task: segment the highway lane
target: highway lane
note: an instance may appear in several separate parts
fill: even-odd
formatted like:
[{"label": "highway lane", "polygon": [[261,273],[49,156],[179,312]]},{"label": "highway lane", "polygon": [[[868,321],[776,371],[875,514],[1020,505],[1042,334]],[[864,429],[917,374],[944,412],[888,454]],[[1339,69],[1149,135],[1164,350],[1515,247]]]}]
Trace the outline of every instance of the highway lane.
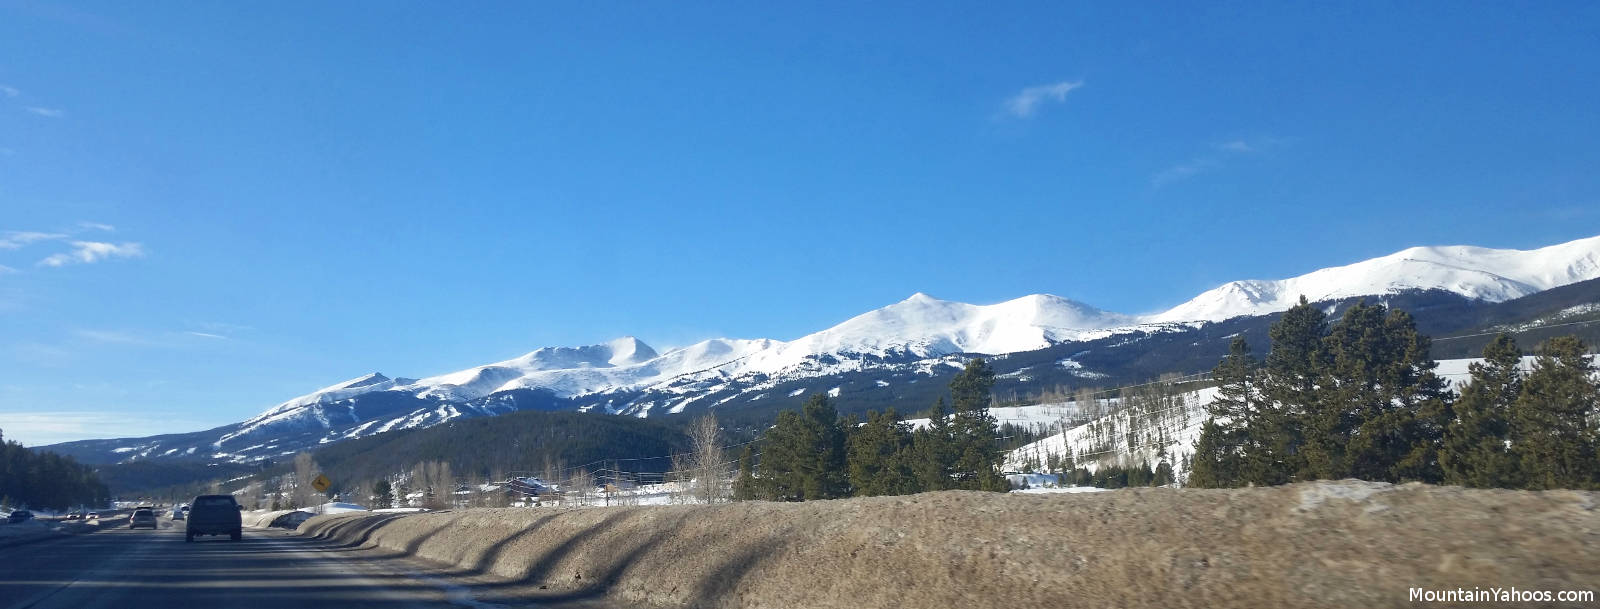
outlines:
[{"label": "highway lane", "polygon": [[[191,543],[184,542],[182,523],[161,519],[161,530],[115,528],[69,538],[0,549],[0,609],[125,609],[131,607],[256,608],[364,608],[557,606],[519,601],[515,586],[480,592],[474,586],[496,587],[496,583],[480,578],[452,578],[423,563],[337,547],[282,531],[246,529],[243,541],[233,542],[224,537],[202,537]],[[562,607],[598,607],[584,603]]]}]

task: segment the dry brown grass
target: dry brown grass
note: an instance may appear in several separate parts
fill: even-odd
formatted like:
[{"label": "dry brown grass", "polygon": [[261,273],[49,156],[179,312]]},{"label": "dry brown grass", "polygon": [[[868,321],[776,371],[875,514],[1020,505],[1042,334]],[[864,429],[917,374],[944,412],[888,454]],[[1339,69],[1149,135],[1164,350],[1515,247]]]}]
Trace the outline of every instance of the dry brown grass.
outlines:
[{"label": "dry brown grass", "polygon": [[956,492],[787,504],[750,502],[704,506],[471,510],[419,515],[344,515],[320,517],[302,526],[301,533],[367,543],[456,566],[463,571],[489,573],[527,583],[541,595],[602,597],[625,604],[667,607],[865,607],[958,608],[1161,607],[1376,607],[1408,605],[1407,588],[1600,589],[1600,493],[1495,491],[1409,485],[1396,487],[1348,481],[1258,489],[1216,490],[1137,489],[1078,495],[1008,495]]}]

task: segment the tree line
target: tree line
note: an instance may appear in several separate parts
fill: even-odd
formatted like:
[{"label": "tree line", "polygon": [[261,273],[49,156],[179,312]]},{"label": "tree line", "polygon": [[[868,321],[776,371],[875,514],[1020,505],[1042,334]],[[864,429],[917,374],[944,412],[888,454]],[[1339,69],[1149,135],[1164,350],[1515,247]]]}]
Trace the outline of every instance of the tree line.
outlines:
[{"label": "tree line", "polygon": [[92,467],[80,464],[76,460],[50,452],[29,450],[16,441],[6,441],[0,431],[0,505],[14,508],[29,507],[60,510],[80,505],[102,506],[109,498],[109,492]]},{"label": "tree line", "polygon": [[1197,443],[1188,486],[1227,487],[1280,484],[1307,480],[1349,478],[1394,482],[1416,481],[1478,487],[1537,489],[1600,487],[1600,462],[1597,458],[1600,389],[1592,359],[1582,341],[1572,336],[1549,339],[1539,350],[1530,371],[1522,369],[1523,352],[1510,335],[1500,334],[1484,348],[1482,362],[1469,365],[1470,379],[1457,394],[1437,372],[1429,337],[1419,332],[1410,314],[1360,302],[1335,321],[1303,299],[1270,327],[1271,348],[1263,361],[1257,361],[1243,338],[1236,338],[1214,372],[1218,393]]},{"label": "tree line", "polygon": [[998,469],[1003,453],[997,438],[996,419],[987,411],[996,374],[983,359],[973,359],[949,382],[950,407],[941,396],[933,405],[927,426],[915,429],[900,419],[892,407],[881,412],[868,410],[864,421],[852,415],[841,417],[826,394],[814,394],[799,411],[780,411],[775,425],[767,430],[755,444],[760,447],[759,458],[753,446],[746,446],[740,456],[733,491],[735,500],[799,501],[857,496],[894,495],[953,489],[1007,491],[1010,485]]}]

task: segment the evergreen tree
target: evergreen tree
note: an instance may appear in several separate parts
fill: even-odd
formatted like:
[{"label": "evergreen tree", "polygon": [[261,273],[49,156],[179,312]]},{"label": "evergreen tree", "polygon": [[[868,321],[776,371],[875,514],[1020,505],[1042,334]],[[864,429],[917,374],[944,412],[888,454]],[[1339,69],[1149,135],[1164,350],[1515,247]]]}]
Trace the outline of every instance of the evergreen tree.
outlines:
[{"label": "evergreen tree", "polygon": [[1196,442],[1190,472],[1184,486],[1199,488],[1227,488],[1237,486],[1243,481],[1239,470],[1242,465],[1242,458],[1233,456],[1228,436],[1229,432],[1217,424],[1216,419],[1208,419],[1203,423],[1200,435]]},{"label": "evergreen tree", "polygon": [[1154,470],[1151,486],[1164,486],[1172,484],[1175,480],[1173,468],[1169,462],[1162,460]]},{"label": "evergreen tree", "polygon": [[1552,338],[1545,346],[1523,383],[1521,394],[1513,407],[1511,425],[1512,450],[1518,458],[1526,486],[1533,489],[1592,488],[1600,483],[1600,465],[1597,461],[1595,418],[1600,388],[1593,379],[1594,367],[1583,343],[1574,336]]},{"label": "evergreen tree", "polygon": [[1244,482],[1246,453],[1255,450],[1249,445],[1251,424],[1259,419],[1262,402],[1255,386],[1256,364],[1245,339],[1241,336],[1233,338],[1229,354],[1213,369],[1213,378],[1218,384],[1217,395],[1208,407],[1210,419],[1203,423],[1187,485],[1205,488],[1218,488],[1239,486]]},{"label": "evergreen tree", "polygon": [[816,458],[806,435],[805,425],[798,411],[785,410],[778,413],[775,424],[763,434],[763,458],[761,464],[761,475],[758,481],[761,498],[774,501],[800,501],[805,499],[803,479],[805,468],[802,462]]},{"label": "evergreen tree", "polygon": [[733,486],[733,500],[738,501],[745,501],[755,499],[760,496],[757,482],[754,476],[754,460],[753,451],[751,445],[746,445],[741,452],[738,462],[738,473]]},{"label": "evergreen tree", "polygon": [[[1301,297],[1298,305],[1289,309],[1269,329],[1271,348],[1265,360],[1260,382],[1263,404],[1256,419],[1251,422],[1249,433],[1253,450],[1246,453],[1244,482],[1257,485],[1276,485],[1296,480],[1306,474],[1306,452],[1311,449],[1302,446],[1302,421],[1307,412],[1316,409],[1322,377],[1330,362],[1322,340],[1327,331],[1326,315]],[[1325,456],[1328,447],[1318,447]]]},{"label": "evergreen tree", "polygon": [[916,476],[907,463],[912,443],[912,434],[908,425],[900,422],[891,407],[884,414],[869,410],[866,422],[850,434],[848,453],[850,481],[856,495],[865,496],[909,494],[917,491]]},{"label": "evergreen tree", "polygon": [[1329,349],[1335,356],[1333,403],[1354,422],[1354,429],[1344,429],[1334,441],[1345,446],[1343,474],[1369,480],[1438,482],[1444,477],[1437,459],[1445,428],[1453,418],[1445,382],[1433,372],[1437,366],[1430,356],[1431,340],[1416,330],[1414,319],[1405,311],[1390,311],[1375,328],[1369,326],[1371,316],[1381,312],[1381,307],[1356,305],[1365,310],[1354,333],[1344,332],[1344,319],[1330,336]]},{"label": "evergreen tree", "polygon": [[391,483],[385,478],[381,478],[372,486],[372,492],[374,496],[374,502],[378,509],[393,508],[393,499]]},{"label": "evergreen tree", "polygon": [[779,413],[777,424],[765,434],[766,446],[762,463],[761,484],[764,488],[763,497],[778,501],[798,501],[844,497],[850,494],[845,433],[841,427],[837,413],[825,394],[814,394],[804,405],[800,412],[784,411]]},{"label": "evergreen tree", "polygon": [[956,458],[952,473],[954,488],[1003,492],[1009,491],[1009,484],[997,470],[1003,455],[998,444],[996,430],[997,420],[988,410],[995,378],[994,370],[980,357],[969,361],[963,371],[955,375],[949,385],[955,412],[951,420],[950,433]]},{"label": "evergreen tree", "polygon": [[1519,488],[1523,485],[1518,472],[1519,463],[1509,448],[1512,410],[1522,390],[1521,352],[1511,335],[1500,334],[1483,349],[1482,362],[1468,365],[1471,377],[1454,406],[1455,420],[1446,427],[1440,458],[1445,483],[1480,488]]},{"label": "evergreen tree", "polygon": [[951,424],[944,398],[940,396],[930,410],[928,426],[913,432],[912,465],[918,488],[927,491],[952,489],[952,476],[957,458],[954,450],[955,442],[951,432]]},{"label": "evergreen tree", "polygon": [[[1351,476],[1354,457],[1348,454],[1348,441],[1361,423],[1383,414],[1387,409],[1381,402],[1385,397],[1379,386],[1387,348],[1382,307],[1361,301],[1349,308],[1324,337],[1324,367],[1313,374],[1320,391],[1311,399],[1302,403],[1306,407],[1303,430],[1307,474],[1309,478],[1336,479]],[[1366,455],[1360,464],[1367,479],[1378,479],[1371,470],[1381,468],[1380,455]]]},{"label": "evergreen tree", "polygon": [[1127,486],[1136,487],[1149,486],[1153,478],[1153,474],[1147,462],[1142,462],[1137,466],[1128,468],[1127,481]]}]

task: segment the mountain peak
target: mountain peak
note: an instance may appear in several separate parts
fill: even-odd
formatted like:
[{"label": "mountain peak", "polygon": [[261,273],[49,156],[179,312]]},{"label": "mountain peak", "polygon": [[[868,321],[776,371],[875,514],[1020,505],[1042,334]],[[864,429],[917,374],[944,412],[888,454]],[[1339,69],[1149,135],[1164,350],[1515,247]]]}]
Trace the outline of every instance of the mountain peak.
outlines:
[{"label": "mountain peak", "polygon": [[390,381],[390,379],[379,372],[374,372],[367,375],[338,384],[333,388],[342,389],[350,389],[364,387],[378,384]]},{"label": "mountain peak", "polygon": [[1312,302],[1342,298],[1391,294],[1412,290],[1443,290],[1476,300],[1500,302],[1560,286],[1600,277],[1600,237],[1592,237],[1532,250],[1500,249],[1472,246],[1422,246],[1406,248],[1395,253],[1342,266],[1325,268],[1287,279],[1233,281],[1206,292],[1170,310],[1146,318],[1150,321],[1220,320],[1243,315],[1259,315],[1282,311],[1294,305],[1302,294]]},{"label": "mountain peak", "polygon": [[652,348],[636,337],[630,336],[624,336],[606,343],[612,354],[608,361],[615,366],[621,366],[641,363],[656,358],[659,354]]}]

